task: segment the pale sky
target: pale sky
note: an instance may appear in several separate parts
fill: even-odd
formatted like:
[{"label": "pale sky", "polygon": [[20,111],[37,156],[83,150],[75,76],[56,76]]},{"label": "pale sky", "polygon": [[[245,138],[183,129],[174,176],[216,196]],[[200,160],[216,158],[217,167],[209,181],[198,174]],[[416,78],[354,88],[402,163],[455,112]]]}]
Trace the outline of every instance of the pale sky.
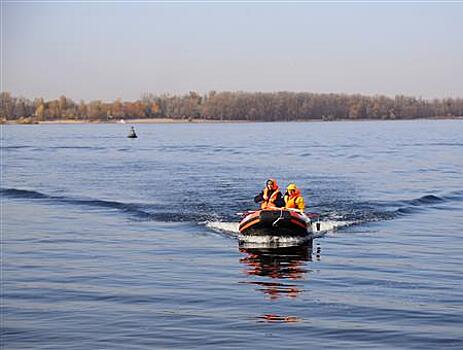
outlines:
[{"label": "pale sky", "polygon": [[1,90],[11,92],[14,96],[54,98],[65,95],[76,100],[135,100],[146,92],[180,94],[192,91],[206,93],[211,90],[224,91],[293,91],[297,92],[383,94],[390,96],[402,94],[426,98],[463,97],[463,2],[408,3],[386,2],[377,3],[265,2],[199,2],[193,3],[131,2],[19,2],[2,0],[2,63]]}]

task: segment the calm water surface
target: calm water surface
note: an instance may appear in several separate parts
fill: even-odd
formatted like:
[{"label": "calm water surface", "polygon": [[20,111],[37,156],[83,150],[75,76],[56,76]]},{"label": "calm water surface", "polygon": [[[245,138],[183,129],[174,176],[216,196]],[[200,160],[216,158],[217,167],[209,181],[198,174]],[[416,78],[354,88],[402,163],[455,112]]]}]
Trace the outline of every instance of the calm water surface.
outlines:
[{"label": "calm water surface", "polygon": [[[2,126],[2,346],[6,349],[200,349],[239,348],[300,349],[318,348],[355,349],[463,349],[463,121],[404,121],[396,122],[363,122],[137,125],[138,139],[127,139],[128,125],[46,125]],[[295,181],[301,188],[310,210],[321,214],[323,228],[311,246],[271,248],[238,245],[237,234],[238,212],[254,208],[252,199],[268,177],[276,177],[283,186]]]}]

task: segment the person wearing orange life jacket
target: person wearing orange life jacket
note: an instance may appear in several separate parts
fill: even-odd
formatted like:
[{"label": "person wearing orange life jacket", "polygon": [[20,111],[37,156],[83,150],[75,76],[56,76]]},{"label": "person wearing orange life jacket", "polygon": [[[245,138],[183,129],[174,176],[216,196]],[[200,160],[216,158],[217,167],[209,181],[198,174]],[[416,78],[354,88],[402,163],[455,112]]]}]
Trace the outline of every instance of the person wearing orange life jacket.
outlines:
[{"label": "person wearing orange life jacket", "polygon": [[265,187],[261,193],[254,197],[254,200],[256,203],[261,202],[261,209],[266,209],[278,207],[284,207],[285,204],[277,183],[275,179],[268,179]]},{"label": "person wearing orange life jacket", "polygon": [[305,204],[303,196],[302,196],[300,191],[294,183],[292,183],[287,186],[287,190],[284,197],[285,207],[285,208],[292,209],[297,209],[303,212],[305,208]]}]

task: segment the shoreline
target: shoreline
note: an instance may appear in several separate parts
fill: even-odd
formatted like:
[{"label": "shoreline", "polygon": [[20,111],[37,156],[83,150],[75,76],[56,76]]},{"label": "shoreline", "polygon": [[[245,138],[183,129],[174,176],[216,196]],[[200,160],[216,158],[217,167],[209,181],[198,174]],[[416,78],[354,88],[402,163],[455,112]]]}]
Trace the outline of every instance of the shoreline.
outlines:
[{"label": "shoreline", "polygon": [[39,121],[33,121],[27,122],[15,120],[2,121],[1,125],[63,125],[86,124],[116,124],[120,125],[141,124],[231,124],[254,123],[287,123],[291,122],[302,123],[325,122],[359,122],[396,121],[429,120],[463,120],[463,116],[453,116],[451,117],[414,118],[406,119],[342,119],[328,120],[320,119],[298,120],[279,120],[275,121],[253,120],[227,120],[205,119],[195,119],[191,120],[185,119],[159,118],[137,119],[131,119],[120,121],[97,120],[93,121],[83,120],[69,120],[63,119]]},{"label": "shoreline", "polygon": [[1,124],[4,125],[52,125],[56,124],[65,125],[69,124],[73,125],[78,124],[92,124],[96,125],[101,124],[115,124],[120,125],[143,124],[194,124],[217,123],[225,124],[226,123],[248,123],[254,121],[238,120],[220,120],[198,119],[193,120],[164,118],[149,118],[145,119],[130,119],[122,121],[98,120],[91,121],[87,120],[71,120],[63,119],[51,120],[37,121],[23,122],[15,120],[9,120]]}]

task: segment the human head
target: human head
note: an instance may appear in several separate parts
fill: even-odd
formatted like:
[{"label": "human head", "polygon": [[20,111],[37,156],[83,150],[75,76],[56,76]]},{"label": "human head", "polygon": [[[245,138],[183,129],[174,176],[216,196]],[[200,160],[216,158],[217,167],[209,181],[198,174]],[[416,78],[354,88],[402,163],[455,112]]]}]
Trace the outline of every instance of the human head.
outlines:
[{"label": "human head", "polygon": [[299,192],[299,190],[295,184],[294,183],[290,183],[287,187],[287,191],[291,196],[291,194],[295,194]]},{"label": "human head", "polygon": [[272,178],[271,178],[266,181],[266,187],[273,190],[277,189],[278,187],[276,180]]}]

